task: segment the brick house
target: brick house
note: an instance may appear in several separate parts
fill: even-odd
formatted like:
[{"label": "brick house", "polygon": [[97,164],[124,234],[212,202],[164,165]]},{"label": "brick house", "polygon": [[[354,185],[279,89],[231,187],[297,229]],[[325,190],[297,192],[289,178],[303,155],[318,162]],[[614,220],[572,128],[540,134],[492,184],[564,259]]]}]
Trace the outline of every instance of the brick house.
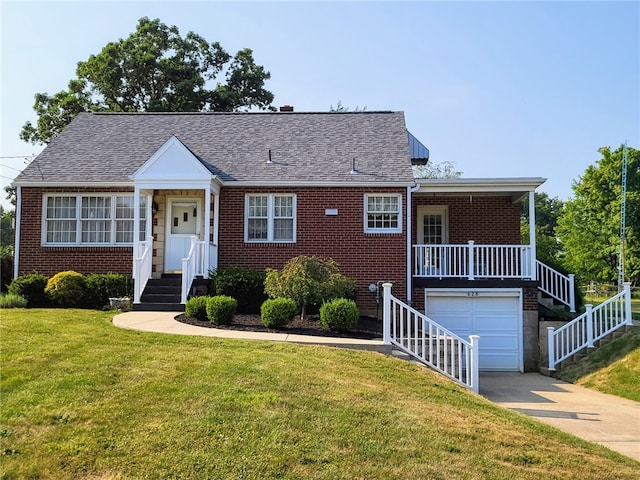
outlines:
[{"label": "brick house", "polygon": [[357,304],[362,312],[377,312],[381,281],[392,281],[395,295],[461,334],[478,333],[488,339],[484,370],[534,370],[537,360],[537,300],[539,281],[534,245],[520,245],[520,200],[531,199],[542,178],[498,179],[413,179],[412,163],[426,163],[429,151],[406,130],[403,112],[301,113],[286,111],[276,113],[81,113],[15,180],[18,200],[14,275],[36,271],[48,275],[70,269],[83,273],[133,273],[135,280],[135,305],[145,309],[145,288],[168,273],[181,273],[181,303],[187,299],[193,278],[207,275],[208,269],[234,266],[278,268],[298,254],[330,257],[338,262],[341,272],[357,280]]}]

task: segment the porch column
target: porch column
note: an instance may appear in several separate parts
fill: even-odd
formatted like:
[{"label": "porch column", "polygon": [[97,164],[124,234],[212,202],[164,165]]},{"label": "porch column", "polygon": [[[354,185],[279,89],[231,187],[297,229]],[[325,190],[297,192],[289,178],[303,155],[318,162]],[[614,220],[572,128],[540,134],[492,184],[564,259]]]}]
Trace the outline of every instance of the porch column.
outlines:
[{"label": "porch column", "polygon": [[220,201],[220,190],[214,192],[214,222],[213,229],[214,227],[213,238],[213,254],[216,258],[210,259],[213,263],[212,267],[217,268],[218,266],[218,255],[219,233],[219,217],[220,207],[219,209]]},{"label": "porch column", "polygon": [[529,191],[529,230],[530,242],[531,256],[530,254],[531,262],[530,266],[531,272],[531,280],[537,280],[536,235],[535,208],[535,191]]},{"label": "porch column", "polygon": [[204,219],[205,224],[204,227],[204,267],[205,271],[203,272],[205,277],[208,277],[208,272],[211,266],[210,261],[210,234],[211,228],[210,224],[211,214],[211,189],[210,185],[205,188],[205,203],[204,208],[205,212]]},{"label": "porch column", "polygon": [[[133,205],[134,212],[133,239],[133,249],[132,260],[138,257],[138,247],[140,240],[140,197],[141,191],[138,185],[134,185],[134,207]],[[139,279],[135,279],[136,282],[141,280]],[[145,233],[145,240],[146,238],[146,231]],[[135,277],[135,270],[133,276]]]}]

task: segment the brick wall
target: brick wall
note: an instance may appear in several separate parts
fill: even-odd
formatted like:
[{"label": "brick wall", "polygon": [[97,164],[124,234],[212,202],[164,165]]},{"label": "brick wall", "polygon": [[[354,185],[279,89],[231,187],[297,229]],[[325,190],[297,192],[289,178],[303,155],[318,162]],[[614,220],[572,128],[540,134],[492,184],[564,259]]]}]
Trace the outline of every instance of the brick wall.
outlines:
[{"label": "brick wall", "polygon": [[42,202],[44,193],[83,193],[88,192],[111,193],[130,193],[134,189],[109,189],[105,188],[89,189],[76,187],[54,188],[30,188],[22,187],[21,192],[21,215],[20,236],[19,269],[20,274],[36,271],[45,275],[50,276],[61,271],[73,270],[83,274],[98,273],[117,273],[132,274],[132,247],[46,247],[41,245],[42,229]]},{"label": "brick wall", "polygon": [[[449,244],[465,244],[470,240],[474,240],[476,244],[508,244],[512,245],[521,243],[520,228],[520,204],[514,204],[510,196],[428,196],[414,195],[412,202],[413,213],[412,218],[417,218],[417,207],[423,205],[448,206]],[[412,241],[416,243],[417,227],[414,228]]]},{"label": "brick wall", "polygon": [[[291,258],[301,255],[314,255],[333,258],[339,265],[342,273],[357,280],[357,302],[360,310],[375,311],[375,295],[368,291],[369,285],[380,280],[390,280],[394,282],[394,293],[401,298],[406,298],[406,226],[403,219],[403,232],[398,234],[364,234],[364,197],[365,193],[386,194],[402,194],[402,217],[406,211],[406,189],[324,188],[269,189],[255,188],[223,187],[220,198],[219,267],[242,266],[256,268],[280,268]],[[292,244],[257,244],[244,242],[244,203],[246,193],[282,193],[297,194],[297,241]],[[338,209],[338,216],[325,216],[325,209]]]}]

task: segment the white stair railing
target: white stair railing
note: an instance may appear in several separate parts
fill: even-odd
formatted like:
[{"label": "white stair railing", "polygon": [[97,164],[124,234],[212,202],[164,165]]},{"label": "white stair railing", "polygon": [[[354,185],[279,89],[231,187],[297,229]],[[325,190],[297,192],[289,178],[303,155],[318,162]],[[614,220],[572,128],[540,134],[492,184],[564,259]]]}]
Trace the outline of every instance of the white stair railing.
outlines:
[{"label": "white stair railing", "polygon": [[465,340],[433,321],[423,314],[402,302],[391,294],[392,283],[383,283],[383,328],[384,344],[393,345],[423,363],[477,393],[479,389],[479,371],[478,367],[479,357],[478,349],[479,339],[478,335],[470,335],[470,341]]},{"label": "white stair railing", "polygon": [[574,274],[570,274],[566,276],[545,264],[536,260],[538,278],[540,282],[539,289],[543,292],[561,302],[569,307],[571,312],[575,313],[575,289]]},{"label": "white stair railing", "polygon": [[136,304],[140,303],[141,296],[152,273],[152,256],[153,237],[149,236],[145,241],[136,242],[135,247],[133,267],[134,289],[134,303]]},{"label": "white stair railing", "polygon": [[558,329],[548,327],[548,338],[549,370],[553,371],[558,364],[584,349],[594,346],[594,342],[626,325],[632,325],[631,301],[631,292],[630,283],[625,283],[623,291],[597,306],[586,305],[586,312]]},{"label": "white stair railing", "polygon": [[189,290],[194,279],[198,276],[204,276],[204,252],[205,242],[199,240],[197,236],[191,236],[191,246],[187,257],[182,259],[182,274],[181,297],[181,303],[184,304],[187,302]]}]

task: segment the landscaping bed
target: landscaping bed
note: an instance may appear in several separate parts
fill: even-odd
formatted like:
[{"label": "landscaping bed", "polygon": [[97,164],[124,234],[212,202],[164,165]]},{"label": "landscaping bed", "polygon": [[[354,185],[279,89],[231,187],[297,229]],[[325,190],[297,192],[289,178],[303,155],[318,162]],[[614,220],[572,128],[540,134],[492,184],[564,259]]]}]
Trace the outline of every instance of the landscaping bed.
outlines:
[{"label": "landscaping bed", "polygon": [[355,329],[350,332],[340,332],[333,330],[323,328],[320,323],[318,315],[310,315],[302,319],[297,315],[288,325],[278,329],[268,328],[263,325],[260,315],[256,314],[238,314],[234,316],[233,324],[227,325],[215,325],[209,321],[204,321],[182,314],[176,317],[176,320],[180,322],[203,327],[235,330],[304,335],[332,337],[352,338],[361,339],[380,339],[382,336],[382,321],[372,317],[361,316]]}]

